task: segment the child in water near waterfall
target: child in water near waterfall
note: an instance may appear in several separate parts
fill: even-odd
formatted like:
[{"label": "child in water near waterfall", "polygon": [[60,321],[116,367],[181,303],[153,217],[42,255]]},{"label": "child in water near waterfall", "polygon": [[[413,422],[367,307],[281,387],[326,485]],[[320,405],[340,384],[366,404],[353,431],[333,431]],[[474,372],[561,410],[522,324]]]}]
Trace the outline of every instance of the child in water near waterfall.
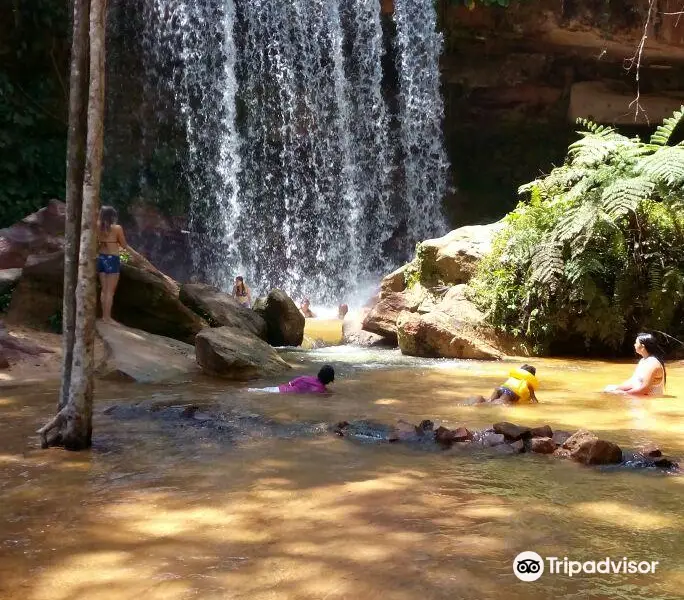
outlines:
[{"label": "child in water near waterfall", "polygon": [[274,393],[325,393],[329,391],[326,386],[334,381],[335,374],[333,367],[329,365],[325,365],[319,371],[317,377],[309,376],[301,376],[279,386],[260,388],[248,388],[248,391],[256,391]]},{"label": "child in water near waterfall", "polygon": [[536,368],[526,364],[518,368],[512,369],[509,373],[509,378],[500,386],[494,390],[489,400],[491,402],[502,402],[510,404],[527,403],[539,403],[534,392],[538,387],[538,381],[536,377]]}]

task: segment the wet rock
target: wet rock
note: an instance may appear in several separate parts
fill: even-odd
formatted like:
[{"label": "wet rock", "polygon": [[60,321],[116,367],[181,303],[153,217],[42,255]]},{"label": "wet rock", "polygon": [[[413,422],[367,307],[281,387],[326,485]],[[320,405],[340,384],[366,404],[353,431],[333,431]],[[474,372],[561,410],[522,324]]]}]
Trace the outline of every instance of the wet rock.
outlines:
[{"label": "wet rock", "polygon": [[42,354],[46,354],[53,353],[53,350],[45,348],[26,339],[13,335],[5,328],[4,323],[0,320],[0,368],[7,368],[14,362],[19,362],[26,359],[34,358]]},{"label": "wet rock", "polygon": [[677,462],[670,458],[663,456],[655,458],[654,463],[655,466],[662,469],[673,470],[678,470],[679,466]]},{"label": "wet rock", "polygon": [[0,349],[0,369],[7,369],[10,367],[10,363],[3,349]]},{"label": "wet rock", "polygon": [[535,437],[530,440],[529,445],[529,449],[531,452],[543,454],[552,454],[557,449],[557,445],[552,438],[548,437]]},{"label": "wet rock", "polygon": [[543,426],[531,428],[530,433],[530,438],[553,438],[554,433],[552,429],[549,425],[543,425]]},{"label": "wet rock", "polygon": [[434,432],[434,439],[440,446],[448,448],[452,446],[454,443],[471,441],[473,437],[472,433],[463,426],[453,430],[441,426]]},{"label": "wet rock", "polygon": [[570,452],[570,456],[573,460],[588,465],[600,465],[617,464],[622,462],[622,451],[619,446],[609,441],[598,439],[585,441],[577,448]]},{"label": "wet rock", "polygon": [[273,346],[298,346],[302,344],[304,333],[305,319],[291,298],[283,290],[275,289],[270,291],[265,298],[258,298],[254,303],[253,310],[265,320],[267,328],[267,342]]},{"label": "wet rock", "polygon": [[106,415],[109,415],[113,413],[118,409],[118,405],[111,405],[103,410],[102,413]]},{"label": "wet rock", "polygon": [[365,331],[376,334],[388,339],[395,344],[397,343],[397,320],[400,314],[405,311],[415,311],[419,304],[410,293],[400,293],[390,292],[379,300],[368,313],[363,320],[362,329]]},{"label": "wet rock", "polygon": [[487,401],[484,396],[478,395],[476,396],[472,396],[466,399],[464,403],[466,405],[474,405],[484,403]]},{"label": "wet rock", "polygon": [[512,442],[531,437],[531,429],[528,427],[521,426],[508,422],[502,422],[494,424],[493,428],[496,433],[504,435],[507,442]]},{"label": "wet rock", "polygon": [[17,325],[24,325],[38,330],[47,331],[52,330],[54,325],[52,321],[58,317],[62,310],[64,259],[62,250],[49,254],[33,255],[26,257],[21,278],[14,289],[6,317],[6,322]]},{"label": "wet rock", "polygon": [[345,421],[340,421],[342,422],[338,422],[334,427],[333,425],[332,431],[336,434],[340,436],[344,436],[350,425],[349,422]]},{"label": "wet rock", "polygon": [[519,454],[519,450],[516,449],[509,444],[501,443],[503,444],[498,444],[494,446],[490,446],[489,449],[490,452],[496,455],[512,455]]},{"label": "wet rock", "polygon": [[242,330],[229,327],[205,329],[197,335],[195,346],[197,360],[202,369],[208,374],[228,379],[242,380],[283,373],[290,369],[289,365],[279,356],[275,349],[262,340]]},{"label": "wet rock", "polygon": [[509,446],[518,453],[522,453],[525,452],[525,445],[524,440],[520,439],[518,440],[510,443]]},{"label": "wet rock", "polygon": [[434,430],[434,425],[433,421],[429,420],[422,420],[418,426],[419,429],[425,432]]},{"label": "wet rock", "polygon": [[505,439],[504,435],[488,431],[483,434],[480,439],[481,444],[486,447],[492,447],[500,445],[505,443]]},{"label": "wet rock", "polygon": [[42,255],[54,253],[63,249],[63,237],[65,221],[65,204],[57,200],[50,200],[47,206],[21,220],[8,228],[0,229],[0,270],[22,268],[30,255]]},{"label": "wet rock", "polygon": [[12,269],[8,269],[0,270],[0,296],[11,292],[20,280],[22,273],[22,269],[18,268],[14,268]]},{"label": "wet rock", "polygon": [[573,434],[562,443],[562,448],[570,452],[577,450],[580,446],[588,442],[598,440],[598,437],[594,434],[586,430],[582,429]]},{"label": "wet rock", "polygon": [[192,417],[194,421],[196,421],[200,423],[206,423],[214,420],[213,416],[207,413],[203,412],[194,412],[196,413]]},{"label": "wet rock", "polygon": [[552,438],[554,442],[555,442],[557,446],[562,446],[572,435],[570,432],[557,430],[553,432]]},{"label": "wet rock", "polygon": [[425,432],[421,429],[413,424],[400,419],[392,428],[388,436],[388,441],[392,442],[412,440],[423,436]]},{"label": "wet rock", "polygon": [[662,452],[656,444],[652,443],[648,443],[640,448],[640,453],[644,456],[648,458],[657,458],[662,456]]},{"label": "wet rock", "polygon": [[267,328],[265,320],[254,311],[241,305],[234,297],[221,291],[217,288],[206,284],[183,284],[180,288],[179,297],[180,301],[214,327],[227,326],[245,330],[265,340],[267,336]]},{"label": "wet rock", "polygon": [[200,372],[196,360],[194,347],[179,341],[121,325],[117,323],[109,324],[99,321],[97,325],[97,332],[104,345],[104,357],[97,369],[98,376],[104,379],[124,379],[140,383],[157,383],[177,381],[184,381]]},{"label": "wet rock", "polygon": [[409,265],[404,265],[382,279],[380,287],[380,293],[383,297],[393,293],[398,293],[403,292],[406,288],[405,277],[405,273]]},{"label": "wet rock", "polygon": [[195,414],[199,409],[199,407],[195,405],[187,405],[182,408],[180,412],[180,416],[184,418],[193,418]]},{"label": "wet rock", "polygon": [[342,329],[343,343],[363,347],[394,346],[395,342],[380,335],[368,332],[363,330],[363,322],[370,309],[365,308],[360,311],[351,313],[344,319]]}]

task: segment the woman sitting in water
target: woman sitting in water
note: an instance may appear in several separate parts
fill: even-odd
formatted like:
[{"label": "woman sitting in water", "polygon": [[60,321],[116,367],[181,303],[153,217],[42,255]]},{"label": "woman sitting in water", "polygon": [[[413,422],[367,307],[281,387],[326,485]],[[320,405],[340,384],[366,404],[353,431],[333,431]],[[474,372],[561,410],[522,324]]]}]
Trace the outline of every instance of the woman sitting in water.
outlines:
[{"label": "woman sitting in water", "polygon": [[256,388],[249,388],[249,391],[257,391],[275,393],[325,393],[329,391],[326,386],[334,381],[334,371],[333,367],[329,365],[325,365],[319,371],[317,377],[309,376],[304,376],[298,377],[285,384],[276,387]]},{"label": "woman sitting in water", "polygon": [[610,385],[605,388],[605,392],[622,394],[641,395],[663,395],[666,381],[666,372],[664,360],[664,352],[653,334],[645,333],[639,333],[636,338],[634,346],[636,353],[642,357],[639,362],[631,378],[618,385]]},{"label": "woman sitting in water", "polygon": [[241,276],[237,276],[235,279],[235,283],[233,288],[233,292],[232,294],[238,302],[243,306],[247,308],[251,308],[251,291],[249,287],[244,283],[244,278]]},{"label": "woman sitting in water", "polygon": [[539,403],[534,392],[538,387],[538,381],[536,377],[536,368],[526,364],[518,368],[514,369],[509,372],[509,378],[500,386],[495,389],[490,398],[489,402],[524,403]]}]

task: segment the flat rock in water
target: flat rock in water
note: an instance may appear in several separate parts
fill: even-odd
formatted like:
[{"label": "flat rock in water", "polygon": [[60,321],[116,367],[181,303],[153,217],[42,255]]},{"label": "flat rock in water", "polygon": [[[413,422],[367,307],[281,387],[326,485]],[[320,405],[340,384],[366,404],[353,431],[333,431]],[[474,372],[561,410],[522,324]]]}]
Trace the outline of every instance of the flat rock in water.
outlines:
[{"label": "flat rock in water", "polygon": [[529,447],[531,452],[543,454],[552,454],[557,449],[557,445],[552,438],[548,437],[536,437],[531,439]]},{"label": "flat rock in water", "polygon": [[617,464],[622,462],[623,455],[622,451],[618,445],[605,440],[596,439],[586,441],[570,453],[570,457],[576,461],[588,465],[600,465]]},{"label": "flat rock in water", "polygon": [[508,422],[502,422],[494,424],[493,428],[496,433],[504,435],[507,442],[514,442],[525,438],[529,438],[531,434],[531,429],[528,427],[521,426]]},{"label": "flat rock in water", "polygon": [[265,340],[267,336],[267,328],[265,320],[258,314],[252,310],[243,306],[230,295],[222,292],[218,288],[205,284],[184,284],[180,287],[179,300],[214,327],[227,326],[245,330]]},{"label": "flat rock in water", "polygon": [[115,323],[109,324],[97,322],[97,332],[104,342],[105,356],[97,371],[101,379],[121,378],[140,383],[156,383],[186,380],[200,371],[195,359],[195,351],[192,346],[176,340],[152,334]]},{"label": "flat rock in water", "polygon": [[207,374],[228,379],[244,380],[283,373],[290,369],[289,365],[280,357],[275,349],[259,338],[243,330],[230,327],[222,327],[205,329],[197,335],[195,345],[197,360],[202,368]]}]

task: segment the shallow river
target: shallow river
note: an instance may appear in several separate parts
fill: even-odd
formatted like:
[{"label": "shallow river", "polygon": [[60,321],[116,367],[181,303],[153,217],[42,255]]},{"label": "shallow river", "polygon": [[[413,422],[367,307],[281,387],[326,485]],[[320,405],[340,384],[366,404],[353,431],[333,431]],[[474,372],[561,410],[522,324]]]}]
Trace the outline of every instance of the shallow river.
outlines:
[{"label": "shallow river", "polygon": [[[543,456],[491,456],[446,452],[423,452],[400,445],[361,443],[323,433],[297,435],[291,425],[367,418],[384,423],[428,418],[450,425],[483,426],[501,420],[573,430],[583,426],[628,448],[653,440],[667,453],[684,459],[684,366],[670,366],[667,385],[672,397],[639,401],[602,395],[596,391],[629,375],[634,365],[535,359],[541,384],[539,405],[526,407],[472,407],[458,404],[472,394],[487,394],[517,364],[418,360],[390,351],[337,348],[285,353],[297,373],[311,372],[326,361],[335,365],[338,374],[331,397],[282,396],[246,392],[238,386],[201,382],[178,386],[98,385],[94,450],[84,454],[39,450],[33,432],[53,409],[56,385],[0,391],[0,598],[27,600],[333,599],[383,598],[400,600],[463,599],[681,599],[684,586],[684,477],[624,469],[598,470]],[[152,399],[205,404],[245,418],[265,417],[284,426],[282,436],[252,428],[239,435],[147,417],[124,419],[102,413],[103,408]],[[512,559],[523,550],[584,561],[606,558],[660,561],[655,575],[544,575],[536,583],[519,582],[512,573]]]}]

